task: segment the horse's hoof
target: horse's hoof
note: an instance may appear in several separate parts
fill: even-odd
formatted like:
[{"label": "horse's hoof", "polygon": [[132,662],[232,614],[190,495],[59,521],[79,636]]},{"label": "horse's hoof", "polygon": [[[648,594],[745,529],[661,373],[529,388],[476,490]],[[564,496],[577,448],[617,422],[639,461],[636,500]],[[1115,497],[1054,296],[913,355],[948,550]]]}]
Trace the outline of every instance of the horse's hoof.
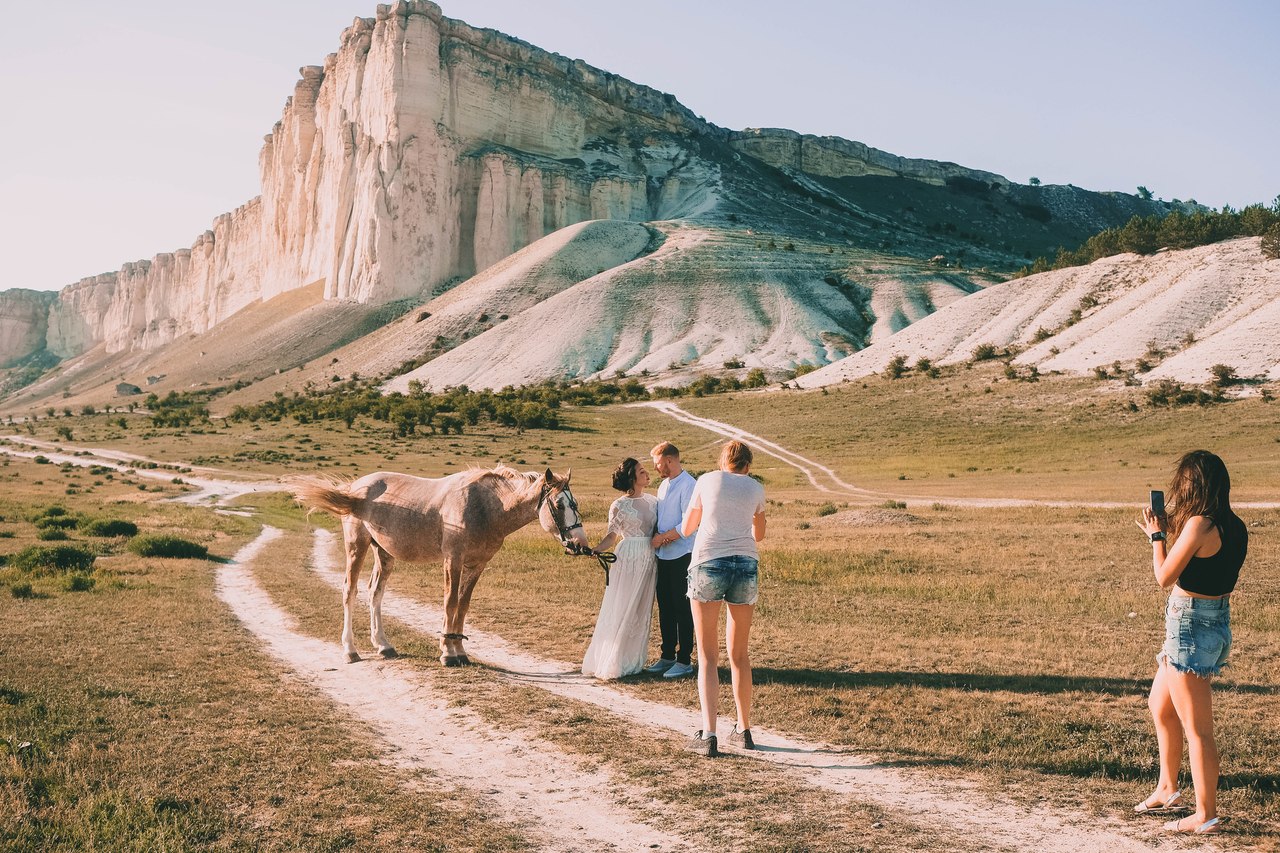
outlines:
[{"label": "horse's hoof", "polygon": [[456,656],[448,655],[450,656],[441,656],[441,664],[446,667],[456,667],[462,665],[462,660]]},{"label": "horse's hoof", "polygon": [[471,662],[468,656],[464,654],[457,657],[459,665],[470,666]]},{"label": "horse's hoof", "polygon": [[355,663],[360,661],[361,657],[358,653],[353,651],[347,653],[346,658],[348,663]]},{"label": "horse's hoof", "polygon": [[392,659],[398,657],[398,652],[392,647],[388,646],[380,650],[379,653],[384,659]]}]

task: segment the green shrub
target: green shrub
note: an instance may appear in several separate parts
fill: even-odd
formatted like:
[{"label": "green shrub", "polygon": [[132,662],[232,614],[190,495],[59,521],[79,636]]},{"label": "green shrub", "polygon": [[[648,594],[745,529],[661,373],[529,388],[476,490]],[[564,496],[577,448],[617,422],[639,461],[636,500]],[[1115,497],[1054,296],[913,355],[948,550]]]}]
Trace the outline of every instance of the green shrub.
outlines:
[{"label": "green shrub", "polygon": [[973,350],[971,358],[972,362],[978,362],[996,358],[1000,354],[997,348],[994,344],[988,343],[981,343]]},{"label": "green shrub", "polygon": [[35,598],[35,594],[31,584],[27,582],[22,582],[13,584],[10,590],[11,594],[14,598],[25,599]]},{"label": "green shrub", "polygon": [[101,519],[95,519],[85,522],[81,527],[81,531],[87,535],[101,537],[134,536],[138,531],[137,525],[132,522],[116,519],[107,520]]},{"label": "green shrub", "polygon": [[134,538],[127,546],[131,552],[144,557],[160,557],[184,559],[207,559],[207,548],[202,545],[167,534],[149,534]]},{"label": "green shrub", "polygon": [[835,514],[838,511],[836,506],[832,503],[828,502],[820,506],[817,511],[817,515],[821,517]]},{"label": "green shrub", "polygon": [[62,584],[62,588],[66,591],[71,592],[80,592],[92,590],[96,583],[95,579],[87,574],[79,573],[73,573],[64,577]]},{"label": "green shrub", "polygon": [[57,529],[64,530],[77,528],[79,524],[79,519],[71,516],[54,516],[52,517],[39,517],[34,522],[35,526],[41,530]]},{"label": "green shrub", "polygon": [[1280,258],[1280,222],[1271,227],[1268,231],[1263,234],[1261,244],[1261,249],[1264,256],[1270,259],[1276,259]]},{"label": "green shrub", "polygon": [[65,516],[69,514],[68,510],[64,507],[57,505],[53,505],[46,508],[39,513],[38,516],[48,517]]},{"label": "green shrub", "polygon": [[88,572],[92,567],[97,555],[82,546],[72,545],[45,546],[33,545],[12,556],[11,564],[20,571],[36,575],[75,572]]},{"label": "green shrub", "polygon": [[64,541],[70,539],[65,529],[58,527],[49,527],[38,530],[37,539],[43,541]]},{"label": "green shrub", "polygon": [[898,501],[891,499],[882,504],[880,508],[891,509],[906,509],[908,505],[904,502]]}]

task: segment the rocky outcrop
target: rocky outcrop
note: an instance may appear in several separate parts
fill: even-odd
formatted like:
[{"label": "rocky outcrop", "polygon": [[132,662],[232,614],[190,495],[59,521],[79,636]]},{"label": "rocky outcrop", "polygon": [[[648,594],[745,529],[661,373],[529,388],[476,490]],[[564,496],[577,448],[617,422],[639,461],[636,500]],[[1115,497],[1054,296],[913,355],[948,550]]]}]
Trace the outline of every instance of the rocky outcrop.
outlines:
[{"label": "rocky outcrop", "polygon": [[859,177],[871,175],[908,178],[936,185],[944,185],[948,179],[964,178],[981,182],[995,188],[1009,187],[1009,179],[993,173],[966,168],[953,163],[900,157],[856,142],[837,137],[804,135],[791,130],[775,128],[749,128],[730,135],[730,143],[734,149],[750,155],[777,168],[797,171],[824,177]]},{"label": "rocky outcrop", "polygon": [[43,348],[46,337],[49,307],[56,296],[52,293],[18,289],[0,292],[0,367],[6,367]]},{"label": "rocky outcrop", "polygon": [[379,7],[375,19],[356,19],[323,66],[306,67],[260,154],[262,196],[221,217],[192,246],[80,281],[62,291],[43,325],[34,318],[4,340],[15,354],[39,348],[47,324],[49,349],[65,358],[102,342],[108,351],[155,348],[185,334],[201,333],[252,303],[323,279],[326,298],[379,303],[419,294],[476,272],[564,225],[599,218],[643,220],[683,216],[705,203],[716,182],[715,168],[692,160],[672,136],[724,134],[664,94],[497,33],[445,18],[434,3],[414,1]]}]

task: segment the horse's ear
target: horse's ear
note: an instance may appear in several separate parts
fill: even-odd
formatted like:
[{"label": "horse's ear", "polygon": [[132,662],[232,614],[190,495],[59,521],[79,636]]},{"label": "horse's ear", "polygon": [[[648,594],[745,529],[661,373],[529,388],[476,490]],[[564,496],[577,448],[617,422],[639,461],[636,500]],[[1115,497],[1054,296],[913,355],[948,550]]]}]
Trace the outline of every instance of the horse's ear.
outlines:
[{"label": "horse's ear", "polygon": [[555,482],[555,477],[553,473],[549,467],[545,470],[544,479],[544,484],[550,485]]},{"label": "horse's ear", "polygon": [[570,482],[572,473],[572,468],[569,468],[564,476],[563,481],[564,485],[568,486]]}]

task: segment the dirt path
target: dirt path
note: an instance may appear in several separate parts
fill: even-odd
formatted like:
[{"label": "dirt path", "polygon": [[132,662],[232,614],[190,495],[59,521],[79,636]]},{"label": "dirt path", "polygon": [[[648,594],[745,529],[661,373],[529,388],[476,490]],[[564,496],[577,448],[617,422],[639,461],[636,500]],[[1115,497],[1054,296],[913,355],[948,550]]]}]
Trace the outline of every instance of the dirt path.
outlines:
[{"label": "dirt path", "polygon": [[643,802],[649,798],[605,771],[586,768],[581,761],[519,729],[497,730],[468,710],[454,707],[423,677],[403,666],[372,659],[356,666],[335,663],[343,658],[341,646],[297,633],[290,616],[276,606],[254,578],[251,567],[265,546],[282,533],[266,526],[260,535],[217,571],[217,594],[268,652],[305,684],[318,690],[376,731],[387,763],[411,771],[427,770],[479,797],[544,849],[555,851],[634,850],[691,850],[684,840],[655,829],[619,801],[629,797]]},{"label": "dirt path", "polygon": [[[1083,850],[1107,850],[1111,853],[1180,849],[1176,842],[1157,836],[1158,822],[1127,826],[1118,820],[1092,820],[1043,808],[1030,808],[1008,801],[993,801],[974,784],[934,780],[921,771],[907,771],[880,765],[873,757],[794,738],[753,726],[759,748],[741,755],[775,765],[803,784],[884,807],[923,824],[944,825],[985,849],[1073,853]],[[470,657],[496,669],[509,680],[601,708],[628,723],[650,730],[663,729],[686,738],[698,725],[697,712],[635,697],[626,691],[582,675],[574,665],[539,657],[500,637],[472,625],[468,625]],[[383,600],[383,613],[422,634],[437,635],[442,622],[442,609],[399,596],[390,589]],[[343,584],[341,541],[328,530],[316,530],[310,568],[339,591]],[[728,732],[734,720],[721,717],[718,729]],[[331,661],[342,659],[336,646]],[[1213,845],[1200,845],[1201,850],[1214,850]],[[340,623],[335,611],[335,633]]]},{"label": "dirt path", "polygon": [[[854,486],[844,481],[830,468],[801,455],[763,437],[753,434],[727,423],[695,415],[667,401],[633,403],[629,405],[653,408],[679,421],[728,438],[741,440],[751,445],[753,449],[771,456],[801,471],[815,488],[825,493],[851,497],[856,499],[881,501],[890,499],[917,504],[943,503],[954,506],[973,507],[1024,507],[1029,506],[1048,507],[1133,508],[1134,503],[1050,501],[1008,498],[974,498],[909,495],[873,491]],[[1280,502],[1251,502],[1239,503],[1232,501],[1234,508],[1269,509],[1280,508]]]}]

